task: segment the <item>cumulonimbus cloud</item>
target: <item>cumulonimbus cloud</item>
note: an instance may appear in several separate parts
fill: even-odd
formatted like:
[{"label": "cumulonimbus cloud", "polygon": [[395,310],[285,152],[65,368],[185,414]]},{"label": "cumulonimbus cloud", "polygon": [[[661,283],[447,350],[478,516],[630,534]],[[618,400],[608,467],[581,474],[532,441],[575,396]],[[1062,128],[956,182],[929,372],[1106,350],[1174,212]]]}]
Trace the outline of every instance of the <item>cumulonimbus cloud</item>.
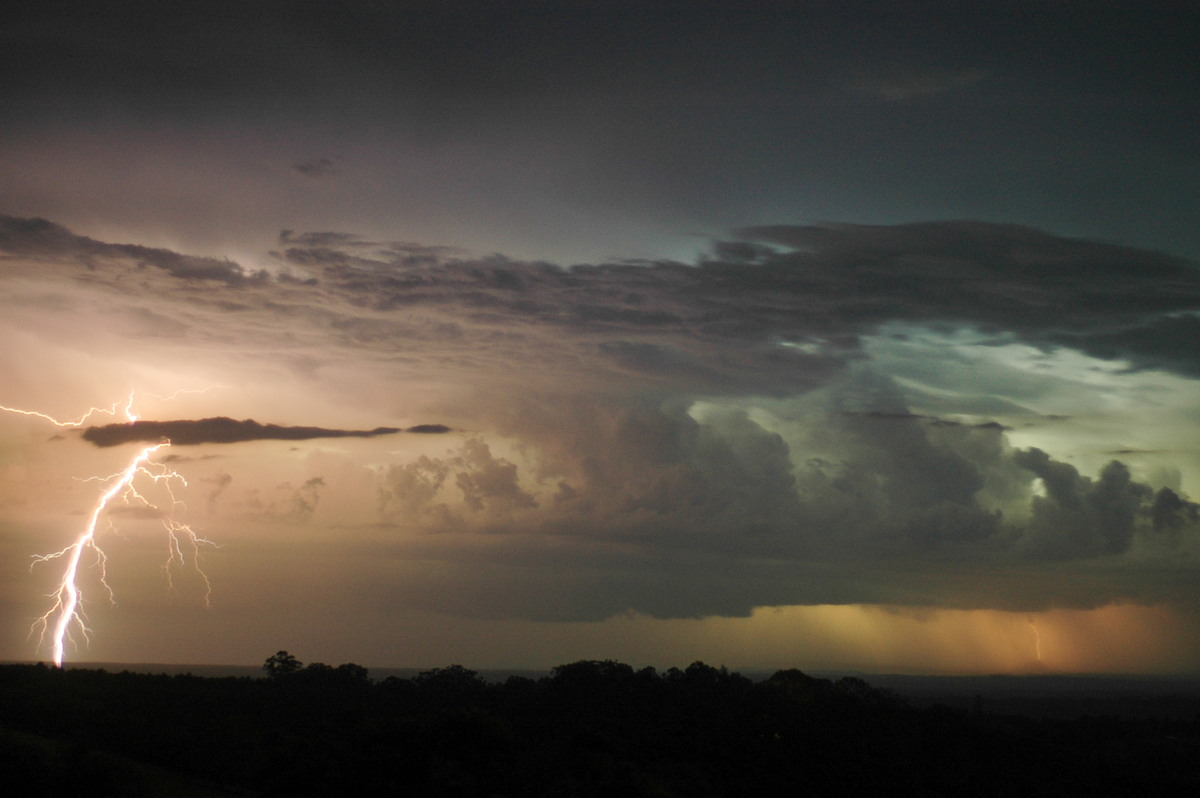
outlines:
[{"label": "cumulonimbus cloud", "polygon": [[[755,605],[909,601],[1016,609],[1178,596],[1157,582],[1161,563],[1185,563],[1200,544],[1200,522],[1186,482],[1127,449],[1161,449],[1161,442],[1140,436],[1103,444],[1129,462],[1070,462],[1071,451],[1015,448],[1010,434],[1028,424],[1070,425],[1060,406],[1035,401],[1048,389],[1037,374],[1001,385],[979,377],[998,358],[1012,343],[1046,361],[1060,347],[1122,361],[1121,375],[1153,368],[1193,377],[1200,359],[1186,341],[1200,311],[1200,267],[1185,259],[1013,226],[961,221],[894,226],[830,225],[746,228],[692,264],[658,260],[563,267],[327,232],[280,234],[279,277],[214,280],[201,269],[152,267],[185,262],[92,241],[40,219],[0,223],[0,251],[9,252],[5,322],[31,330],[69,310],[105,306],[106,328],[137,336],[141,350],[234,362],[253,340],[254,357],[293,363],[307,390],[334,390],[350,375],[382,400],[375,408],[386,419],[400,401],[417,413],[449,423],[358,430],[270,425],[227,418],[115,424],[87,429],[83,438],[98,446],[168,439],[175,445],[468,432],[448,450],[397,451],[380,467],[359,472],[357,507],[379,504],[359,522],[438,533],[381,548],[451,562],[456,577],[396,600],[469,614],[504,612],[536,618],[598,619],[629,608],[656,616],[746,615]],[[464,593],[459,586],[477,576],[466,538],[526,568],[541,564],[541,594],[523,578],[504,594]],[[316,483],[295,499],[264,499],[254,523],[315,507]],[[947,330],[968,331],[977,351],[946,349]],[[1113,579],[1071,585],[1101,565],[1115,569]],[[345,502],[346,481],[330,481],[328,502]],[[1029,581],[1048,562],[1058,569],[1057,580]],[[933,402],[923,387],[952,389]],[[650,555],[621,563],[614,552]]]}]

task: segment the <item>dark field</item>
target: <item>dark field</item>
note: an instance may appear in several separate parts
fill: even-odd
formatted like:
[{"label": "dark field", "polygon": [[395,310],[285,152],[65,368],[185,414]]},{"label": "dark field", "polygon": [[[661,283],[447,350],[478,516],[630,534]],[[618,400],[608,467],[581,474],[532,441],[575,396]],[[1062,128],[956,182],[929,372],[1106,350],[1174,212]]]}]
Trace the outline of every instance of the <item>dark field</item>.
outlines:
[{"label": "dark field", "polygon": [[370,673],[357,665],[302,665],[289,657],[273,657],[271,672],[190,668],[191,674],[78,667],[63,671],[38,665],[0,665],[0,776],[8,794],[27,796],[284,795],[547,796],[1052,795],[1194,795],[1200,788],[1200,684],[1193,680],[1116,677],[932,677],[890,676],[817,678],[792,669],[754,679],[699,663],[662,672],[605,661],[576,662],[547,672],[494,672],[481,675],[458,666],[431,670]]}]

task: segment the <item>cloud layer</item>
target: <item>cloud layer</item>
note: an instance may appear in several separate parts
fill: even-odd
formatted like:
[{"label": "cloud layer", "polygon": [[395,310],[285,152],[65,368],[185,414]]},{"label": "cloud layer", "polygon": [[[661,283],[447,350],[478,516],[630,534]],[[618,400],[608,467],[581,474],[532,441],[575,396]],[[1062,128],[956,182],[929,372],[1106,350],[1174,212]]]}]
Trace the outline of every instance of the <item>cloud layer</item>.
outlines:
[{"label": "cloud layer", "polygon": [[[342,512],[338,540],[359,538],[383,561],[437,561],[444,578],[411,577],[382,589],[391,602],[470,616],[595,620],[629,610],[662,617],[748,614],[756,605],[863,602],[994,608],[1088,607],[1122,599],[1192,601],[1194,591],[1164,583],[1160,567],[1184,568],[1198,545],[1197,510],[1177,469],[1195,474],[1189,455],[1150,468],[1140,450],[1106,441],[1107,449],[1128,451],[1086,473],[1050,445],[1015,445],[1011,437],[1046,428],[1070,435],[1076,421],[1037,410],[1047,393],[1077,378],[1033,372],[987,384],[974,360],[1016,352],[1037,360],[1073,352],[1125,357],[1110,370],[1079,372],[1114,389],[1145,374],[1189,385],[1198,363],[1184,350],[1162,357],[1174,335],[1200,311],[1200,278],[1194,264],[1174,257],[1007,225],[955,222],[895,226],[778,226],[743,230],[694,264],[659,261],[561,267],[331,232],[282,233],[273,272],[251,276],[232,262],[219,269],[173,267],[187,256],[91,241],[42,220],[3,220],[10,311],[36,332],[45,319],[19,313],[22,305],[93,308],[100,299],[122,346],[137,345],[140,358],[187,356],[218,378],[271,365],[301,395],[372,409],[376,416],[418,412],[450,422],[375,428],[275,426],[222,418],[89,427],[83,438],[99,446],[169,438],[176,444],[386,437],[398,432],[441,433],[442,449],[341,463],[342,479],[315,470],[233,501],[245,478],[222,461],[208,496],[253,526],[286,518],[320,532],[324,509],[348,489],[367,499]],[[924,374],[888,353],[919,352]],[[108,355],[115,340],[100,338],[87,345]],[[168,322],[169,336],[136,334]],[[1061,569],[1053,581],[1034,576],[1047,566]],[[292,498],[265,503],[266,489]]]}]

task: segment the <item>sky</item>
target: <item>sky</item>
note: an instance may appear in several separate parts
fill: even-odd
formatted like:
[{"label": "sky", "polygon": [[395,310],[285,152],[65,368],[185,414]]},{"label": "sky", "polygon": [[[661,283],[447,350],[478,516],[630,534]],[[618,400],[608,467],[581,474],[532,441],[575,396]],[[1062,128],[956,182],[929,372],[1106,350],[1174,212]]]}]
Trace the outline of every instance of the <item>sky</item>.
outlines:
[{"label": "sky", "polygon": [[0,660],[49,659],[65,555],[104,503],[76,575],[89,634],[71,624],[67,661],[256,664],[282,648],[304,661],[402,667],[543,668],[587,658],[643,665],[931,673],[1200,673],[1200,147],[1200,68],[1190,47],[1200,16],[1197,4],[1011,1],[967,3],[218,2],[182,9],[147,3],[52,3],[0,12],[0,568]]}]

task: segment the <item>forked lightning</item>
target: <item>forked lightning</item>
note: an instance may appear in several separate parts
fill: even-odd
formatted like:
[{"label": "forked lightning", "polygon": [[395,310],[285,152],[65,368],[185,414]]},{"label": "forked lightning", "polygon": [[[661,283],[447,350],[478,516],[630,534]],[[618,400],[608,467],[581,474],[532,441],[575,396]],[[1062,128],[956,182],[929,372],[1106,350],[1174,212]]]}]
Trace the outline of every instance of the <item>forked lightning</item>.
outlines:
[{"label": "forked lightning", "polygon": [[[54,664],[62,668],[67,641],[74,643],[76,633],[88,641],[91,631],[86,622],[78,579],[80,564],[85,551],[93,552],[101,583],[107,591],[110,602],[115,604],[115,595],[106,578],[107,556],[96,540],[98,525],[112,503],[118,499],[128,505],[144,507],[159,511],[168,536],[168,557],[163,567],[170,587],[172,570],[187,564],[187,558],[205,585],[205,602],[207,606],[211,587],[208,578],[200,566],[199,547],[212,542],[201,537],[189,526],[174,519],[173,515],[182,505],[172,490],[173,485],[187,486],[187,482],[181,474],[151,459],[159,451],[170,446],[170,441],[164,441],[142,448],[123,470],[105,477],[93,477],[86,481],[98,481],[108,485],[93,506],[84,528],[71,544],[53,553],[35,556],[31,566],[60,560],[66,563],[58,588],[51,594],[53,605],[31,625],[30,635],[37,631],[40,649],[48,639]],[[0,410],[42,419],[60,427],[80,427],[93,415],[100,413],[116,416],[123,403],[117,402],[110,408],[92,408],[75,420],[61,421],[44,413],[0,405]],[[138,482],[153,484],[165,489],[169,499],[170,507],[156,507],[138,487]],[[132,409],[134,396],[132,392],[123,406],[124,417],[131,423],[138,420]]]}]

